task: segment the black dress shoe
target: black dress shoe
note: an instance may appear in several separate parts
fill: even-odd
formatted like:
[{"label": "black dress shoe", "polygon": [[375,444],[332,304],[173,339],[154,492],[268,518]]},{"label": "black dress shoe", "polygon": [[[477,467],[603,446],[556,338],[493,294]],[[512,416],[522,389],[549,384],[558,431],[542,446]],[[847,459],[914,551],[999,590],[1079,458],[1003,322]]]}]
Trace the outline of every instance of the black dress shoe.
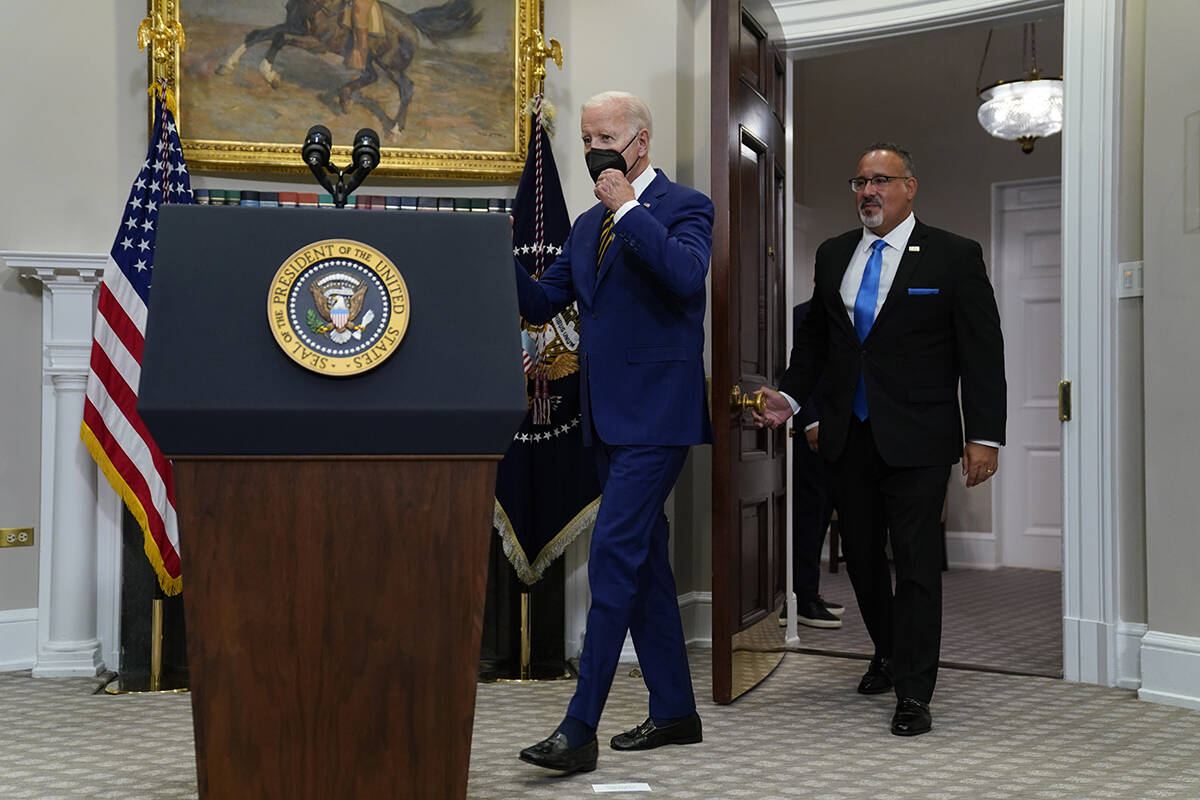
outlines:
[{"label": "black dress shoe", "polygon": [[845,608],[843,604],[827,600],[822,596],[818,596],[817,600],[830,613],[835,616],[840,617],[844,614]]},{"label": "black dress shoe", "polygon": [[661,727],[656,726],[651,718],[647,718],[642,724],[627,732],[614,736],[610,743],[613,749],[622,751],[651,749],[670,744],[690,744],[702,742],[702,728],[700,716],[694,712],[689,717]]},{"label": "black dress shoe", "polygon": [[891,731],[894,735],[903,736],[913,736],[922,734],[932,730],[932,721],[928,703],[914,698],[901,698],[897,703],[896,709],[891,724]]},{"label": "black dress shoe", "polygon": [[890,667],[890,659],[877,657],[872,659],[857,688],[858,693],[870,695],[883,693],[892,689],[893,683]]},{"label": "black dress shoe", "polygon": [[521,751],[519,757],[522,761],[566,773],[578,772],[589,772],[596,769],[598,750],[598,744],[595,738],[582,745],[573,748],[569,747],[566,735],[560,732],[556,732],[549,737]]}]

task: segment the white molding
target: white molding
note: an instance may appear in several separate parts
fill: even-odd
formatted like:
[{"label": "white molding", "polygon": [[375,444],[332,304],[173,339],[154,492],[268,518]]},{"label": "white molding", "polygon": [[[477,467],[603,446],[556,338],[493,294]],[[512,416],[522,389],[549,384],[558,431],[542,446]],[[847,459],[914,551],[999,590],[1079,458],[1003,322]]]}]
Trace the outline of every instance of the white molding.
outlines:
[{"label": "white molding", "polygon": [[689,647],[699,647],[711,649],[712,645],[712,593],[692,591],[680,596],[679,600],[680,610],[685,641]]},{"label": "white molding", "polygon": [[0,672],[23,670],[32,668],[36,660],[37,648],[37,628],[38,608],[30,608],[0,611]]},{"label": "white molding", "polygon": [[1138,692],[1139,698],[1147,701],[1186,708],[1200,710],[1200,638],[1159,632],[1150,630],[1141,637],[1141,687]]},{"label": "white molding", "polygon": [[843,52],[881,40],[939,29],[986,22],[1005,25],[1036,19],[1058,12],[1063,6],[1062,0],[772,0],[784,33],[786,53],[794,57],[813,57],[836,51]]},{"label": "white molding", "polygon": [[1118,671],[1116,685],[1121,688],[1138,690],[1141,686],[1141,652],[1142,641],[1149,629],[1145,623],[1120,622],[1117,627],[1117,657]]},{"label": "white molding", "polygon": [[564,657],[568,659],[580,657],[586,626],[587,611],[590,605],[590,593],[587,566],[592,532],[590,528],[578,536],[565,550],[562,556],[564,562]]},{"label": "white molding", "polygon": [[[91,347],[96,292],[109,256],[100,254],[0,251],[0,260],[24,277],[42,283],[42,376],[40,509],[41,513],[36,651],[33,677],[96,675],[104,666],[104,645],[98,637],[98,630],[115,631],[118,621],[109,618],[114,606],[97,588],[112,579],[98,574],[101,567],[97,545],[99,503],[97,498],[98,470],[79,437]],[[108,651],[117,653],[117,642],[108,642]],[[112,569],[111,558],[105,558],[105,569]]]},{"label": "white molding", "polygon": [[1118,559],[1115,500],[1117,496],[1115,351],[1116,303],[1108,281],[1117,258],[1117,182],[1120,146],[1119,107],[1124,0],[1066,0],[1064,7],[1064,123],[1062,147],[1063,204],[1062,375],[1073,383],[1073,420],[1063,424],[1063,560],[1064,676],[1068,679],[1111,686],[1117,683]]},{"label": "white molding", "polygon": [[948,567],[955,568],[994,570],[999,567],[997,539],[995,532],[969,532],[948,530],[945,534]]}]

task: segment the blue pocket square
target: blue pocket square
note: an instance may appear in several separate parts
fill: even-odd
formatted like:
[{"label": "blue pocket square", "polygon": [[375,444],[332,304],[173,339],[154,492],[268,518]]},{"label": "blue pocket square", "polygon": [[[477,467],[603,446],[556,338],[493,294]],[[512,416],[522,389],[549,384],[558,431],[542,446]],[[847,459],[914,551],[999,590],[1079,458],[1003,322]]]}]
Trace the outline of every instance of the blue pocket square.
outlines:
[{"label": "blue pocket square", "polygon": [[938,294],[940,290],[937,288],[908,288],[906,292],[910,295],[934,295]]}]

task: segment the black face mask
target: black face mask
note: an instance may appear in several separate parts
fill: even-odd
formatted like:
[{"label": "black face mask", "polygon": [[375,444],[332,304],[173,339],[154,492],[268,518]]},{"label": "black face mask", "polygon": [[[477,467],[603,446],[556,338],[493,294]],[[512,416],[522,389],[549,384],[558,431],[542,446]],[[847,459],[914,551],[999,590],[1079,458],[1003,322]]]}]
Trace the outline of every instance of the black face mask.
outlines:
[{"label": "black face mask", "polygon": [[585,160],[590,174],[594,183],[598,181],[601,173],[608,169],[617,169],[623,174],[627,174],[629,168],[625,163],[623,155],[630,145],[637,139],[636,135],[619,151],[608,149],[599,149],[593,148],[585,154]]}]

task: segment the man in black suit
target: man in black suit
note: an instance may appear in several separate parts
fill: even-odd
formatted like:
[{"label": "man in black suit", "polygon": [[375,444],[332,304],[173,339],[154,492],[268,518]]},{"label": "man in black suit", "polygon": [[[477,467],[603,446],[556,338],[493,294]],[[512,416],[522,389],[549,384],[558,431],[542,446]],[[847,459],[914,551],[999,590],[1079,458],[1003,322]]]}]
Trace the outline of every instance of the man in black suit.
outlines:
[{"label": "man in black suit", "polygon": [[[931,730],[930,702],[936,679],[941,629],[941,562],[940,520],[950,465],[960,459],[968,488],[983,483],[995,473],[1006,422],[1003,344],[997,308],[978,243],[918,222],[911,211],[918,184],[910,154],[895,144],[879,143],[865,150],[850,184],[863,227],[824,242],[816,251],[814,304],[795,338],[790,362],[777,391],[763,387],[768,409],[755,417],[760,425],[778,426],[799,409],[794,398],[807,398],[824,371],[827,383],[818,443],[830,471],[849,574],[876,652],[858,690],[869,695],[894,689],[898,699],[890,730],[896,735],[917,735]],[[894,592],[885,549],[885,538],[891,541],[896,577]]]},{"label": "man in black suit", "polygon": [[[841,628],[844,605],[823,599],[819,591],[821,549],[832,517],[833,505],[818,442],[820,416],[819,397],[823,388],[819,386],[803,405],[793,421],[795,434],[792,441],[793,573],[793,589],[796,596],[796,621],[800,624],[816,628]],[[806,301],[793,308],[793,332],[799,330],[812,303]],[[781,625],[786,624],[786,618],[780,618]]]}]

